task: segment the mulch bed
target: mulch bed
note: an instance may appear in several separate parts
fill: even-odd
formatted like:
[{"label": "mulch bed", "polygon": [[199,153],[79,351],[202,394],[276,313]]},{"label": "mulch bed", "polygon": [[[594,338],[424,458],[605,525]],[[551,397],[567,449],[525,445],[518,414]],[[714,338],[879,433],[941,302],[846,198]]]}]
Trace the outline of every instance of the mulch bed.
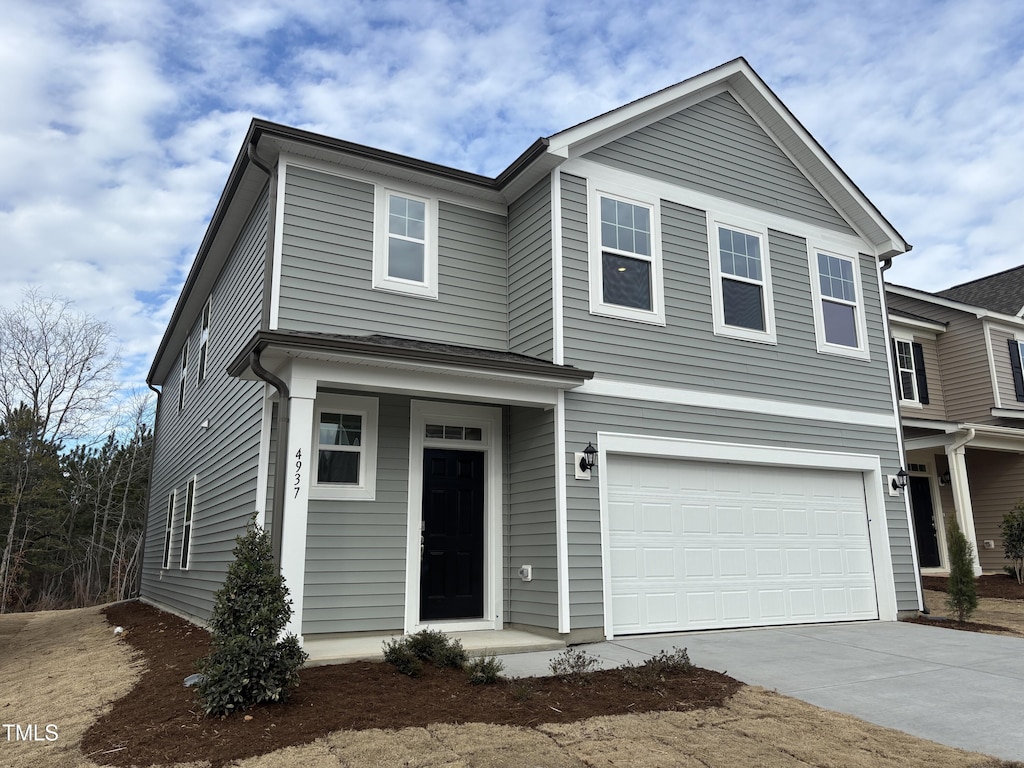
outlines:
[{"label": "mulch bed", "polygon": [[426,667],[420,677],[410,678],[384,663],[360,662],[304,669],[288,703],[257,707],[228,718],[206,717],[193,689],[183,687],[184,678],[195,671],[195,661],[209,652],[209,633],[182,619],[139,602],[111,605],[103,611],[111,625],[125,627],[123,637],[147,662],[140,682],[83,736],[82,753],[100,764],[123,766],[207,760],[216,768],[234,760],[310,742],[335,730],[424,726],[435,723],[479,722],[529,727],[544,723],[574,721],[595,716],[671,710],[687,710],[720,706],[743,685],[721,673],[695,668],[689,673],[669,677],[655,690],[639,690],[624,683],[622,670],[595,671],[590,685],[569,684],[554,678],[523,678],[482,686],[470,685],[464,672]]},{"label": "mulch bed", "polygon": [[[978,577],[976,581],[977,593],[979,597],[1015,600],[1024,600],[1024,585],[1018,584],[1015,577],[1004,574],[991,574]],[[947,592],[948,577],[940,576],[922,575],[922,582],[924,589]]]},{"label": "mulch bed", "polygon": [[923,616],[902,618],[904,622],[982,633],[989,633],[994,632],[1001,633],[1018,634],[1014,629],[1003,626],[969,621],[965,622],[959,622],[954,619],[941,617],[931,618]]}]

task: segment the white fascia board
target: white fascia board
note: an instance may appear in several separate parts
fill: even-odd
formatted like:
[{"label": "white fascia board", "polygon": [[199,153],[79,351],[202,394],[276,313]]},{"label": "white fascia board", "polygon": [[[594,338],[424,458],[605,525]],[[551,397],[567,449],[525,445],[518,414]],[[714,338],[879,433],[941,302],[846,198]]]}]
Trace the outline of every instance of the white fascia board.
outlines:
[{"label": "white fascia board", "polygon": [[270,293],[269,322],[269,330],[277,330],[279,326],[280,300],[283,252],[283,239],[287,166],[284,159],[278,157],[277,178],[276,210],[272,213],[275,217],[272,270]]},{"label": "white fascia board", "polygon": [[886,284],[886,291],[898,295],[931,303],[940,306],[964,312],[980,319],[990,319],[1006,323],[1015,328],[1024,328],[1024,318],[1004,314],[937,296],[931,293],[901,286]]},{"label": "white fascia board", "polygon": [[999,418],[1019,420],[1024,420],[1024,409],[1019,410],[1015,409],[997,408],[993,408],[989,411],[993,417]]},{"label": "white fascia board", "polygon": [[801,403],[725,394],[720,392],[666,387],[601,378],[596,378],[585,383],[572,391],[583,395],[602,396],[697,407],[772,415],[782,418],[850,424],[890,429],[895,429],[898,423],[893,411],[863,411],[812,405]]},{"label": "white fascia board", "polygon": [[930,338],[936,338],[938,333],[943,333],[948,329],[945,325],[937,322],[904,317],[903,316],[895,315],[890,312],[888,318],[890,326],[897,326],[904,328],[913,329],[915,336],[922,336]]}]

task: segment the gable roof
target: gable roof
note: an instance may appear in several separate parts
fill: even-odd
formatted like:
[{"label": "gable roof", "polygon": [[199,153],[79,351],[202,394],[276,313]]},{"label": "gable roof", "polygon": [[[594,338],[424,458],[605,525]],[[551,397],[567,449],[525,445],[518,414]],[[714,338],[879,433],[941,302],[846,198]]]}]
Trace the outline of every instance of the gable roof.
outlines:
[{"label": "gable roof", "polygon": [[1009,315],[1020,316],[1024,313],[1024,264],[1007,270],[958,285],[936,292],[937,296],[980,307]]}]

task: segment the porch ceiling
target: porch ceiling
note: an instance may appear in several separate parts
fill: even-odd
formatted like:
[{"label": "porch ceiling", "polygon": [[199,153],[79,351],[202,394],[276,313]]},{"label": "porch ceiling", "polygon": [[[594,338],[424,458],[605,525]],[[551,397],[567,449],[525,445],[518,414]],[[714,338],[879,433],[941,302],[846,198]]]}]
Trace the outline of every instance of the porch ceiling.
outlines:
[{"label": "porch ceiling", "polygon": [[[1024,453],[1024,429],[981,424],[936,421],[912,419],[904,419],[902,422],[905,432],[905,448],[907,452],[925,449],[944,449],[948,446],[962,442],[968,448]],[[917,436],[906,436],[908,431]]]}]

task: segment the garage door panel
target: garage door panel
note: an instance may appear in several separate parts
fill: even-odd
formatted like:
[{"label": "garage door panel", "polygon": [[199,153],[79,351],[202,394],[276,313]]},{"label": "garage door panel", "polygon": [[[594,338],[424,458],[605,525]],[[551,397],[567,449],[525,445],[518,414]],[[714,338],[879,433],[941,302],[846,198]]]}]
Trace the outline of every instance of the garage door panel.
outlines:
[{"label": "garage door panel", "polygon": [[[631,479],[632,485],[609,490],[609,508],[618,521],[610,530],[611,558],[612,622],[615,634],[736,626],[878,618],[862,480],[860,474],[613,456],[609,462],[609,476]],[[624,525],[622,510],[629,507],[632,526]]]}]

